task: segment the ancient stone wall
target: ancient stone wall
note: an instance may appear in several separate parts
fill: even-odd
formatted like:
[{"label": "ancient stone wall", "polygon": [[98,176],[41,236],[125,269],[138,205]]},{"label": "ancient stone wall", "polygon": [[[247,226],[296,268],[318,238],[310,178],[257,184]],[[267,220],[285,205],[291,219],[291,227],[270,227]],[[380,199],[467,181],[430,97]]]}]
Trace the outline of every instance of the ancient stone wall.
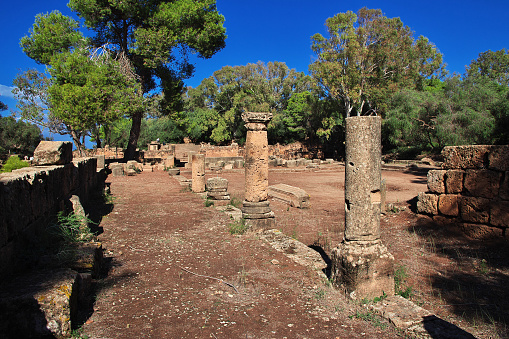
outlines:
[{"label": "ancient stone wall", "polygon": [[28,256],[33,249],[32,245],[44,236],[51,217],[60,210],[63,210],[72,195],[78,195],[82,202],[87,200],[100,183],[104,184],[104,170],[97,171],[97,158],[81,158],[64,165],[58,165],[27,167],[8,173],[0,174],[0,274],[3,275],[11,272],[15,268],[20,268],[27,264]]},{"label": "ancient stone wall", "polygon": [[474,145],[468,146],[445,147],[442,153],[444,160],[443,169],[429,171],[427,179],[428,191],[420,193],[418,197],[417,209],[419,213],[432,215],[436,221],[456,224],[468,235],[475,238],[483,238],[497,236],[505,236],[509,225],[509,145],[497,146]]}]

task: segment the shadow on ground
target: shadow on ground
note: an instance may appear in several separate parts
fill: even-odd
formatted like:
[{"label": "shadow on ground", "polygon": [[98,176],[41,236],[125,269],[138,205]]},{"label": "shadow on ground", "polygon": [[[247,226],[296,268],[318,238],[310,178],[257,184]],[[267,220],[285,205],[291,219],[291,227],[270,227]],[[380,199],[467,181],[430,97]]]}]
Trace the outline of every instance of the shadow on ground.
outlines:
[{"label": "shadow on ground", "polygon": [[509,245],[506,239],[487,239],[477,240],[468,238],[453,225],[439,225],[430,218],[421,218],[415,225],[408,228],[408,232],[412,233],[420,237],[429,244],[426,249],[430,255],[442,256],[454,261],[454,270],[444,270],[430,276],[432,287],[441,297],[444,305],[439,306],[449,308],[453,313],[466,319],[473,325],[483,323],[492,325],[501,337],[509,337],[509,290],[507,286],[509,282]]}]

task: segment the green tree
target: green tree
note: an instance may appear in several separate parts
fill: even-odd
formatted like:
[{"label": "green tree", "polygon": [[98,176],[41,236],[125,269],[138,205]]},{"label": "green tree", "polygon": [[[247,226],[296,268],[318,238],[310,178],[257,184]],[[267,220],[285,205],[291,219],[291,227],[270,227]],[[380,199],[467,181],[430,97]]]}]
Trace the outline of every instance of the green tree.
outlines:
[{"label": "green tree", "polygon": [[8,106],[2,102],[0,100],[0,111],[3,111],[8,109]]},{"label": "green tree", "polygon": [[[223,25],[224,17],[217,12],[215,0],[176,0],[172,1],[156,0],[145,1],[129,0],[70,0],[69,7],[85,20],[85,24],[96,33],[93,39],[95,44],[100,45],[107,43],[113,44],[119,53],[124,53],[133,64],[145,94],[156,88],[157,78],[164,93],[162,105],[167,111],[177,111],[183,87],[183,80],[191,76],[195,69],[188,59],[188,53],[197,53],[200,57],[209,58],[224,47],[226,37]],[[125,155],[128,160],[134,157],[143,117],[143,109],[131,113],[132,123],[128,146]]]},{"label": "green tree", "polygon": [[26,123],[22,121],[17,121],[12,117],[0,117],[0,154],[5,155],[9,153],[16,153],[28,156],[32,155],[39,142],[43,139],[40,129],[35,125]]},{"label": "green tree", "polygon": [[[210,139],[205,141],[211,141],[217,143],[224,143],[234,139],[241,140],[245,135],[244,123],[241,118],[241,114],[244,110],[272,112],[274,116],[274,121],[281,121],[279,115],[283,114],[292,95],[312,89],[312,79],[303,73],[288,68],[284,62],[270,62],[266,64],[259,62],[255,64],[250,64],[243,66],[226,66],[215,72],[212,77],[203,80],[197,88],[188,90],[186,98],[186,117],[191,125],[195,126],[193,131],[200,132],[196,127],[200,124],[205,123],[207,127],[201,130],[202,135],[210,134]],[[278,127],[277,123],[270,123],[268,133],[272,136],[277,136],[273,129]]]},{"label": "green tree", "polygon": [[82,152],[84,136],[92,133],[97,134],[100,126],[110,124],[124,115],[142,106],[141,89],[128,63],[122,63],[122,54],[116,54],[115,59],[107,48],[93,49],[86,38],[78,31],[79,25],[76,21],[63,15],[57,11],[37,16],[30,34],[22,38],[20,44],[26,54],[37,62],[46,65],[50,77],[36,70],[29,70],[17,76],[14,82],[17,88],[15,93],[22,118],[48,128],[52,132],[71,135],[78,152]]},{"label": "green tree", "polygon": [[317,58],[309,67],[311,74],[329,95],[342,103],[346,117],[353,115],[360,115],[372,111],[383,113],[388,103],[388,98],[402,88],[414,88],[422,86],[422,80],[433,76],[440,77],[445,73],[441,55],[434,45],[421,35],[416,41],[411,31],[399,18],[386,18],[379,9],[371,9],[363,8],[358,11],[357,15],[350,11],[338,14],[326,20],[328,38],[316,33],[312,38],[312,48]]},{"label": "green tree", "polygon": [[509,50],[503,49],[494,52],[490,50],[480,53],[477,59],[472,61],[466,70],[468,78],[485,77],[500,84],[500,85],[509,86]]}]

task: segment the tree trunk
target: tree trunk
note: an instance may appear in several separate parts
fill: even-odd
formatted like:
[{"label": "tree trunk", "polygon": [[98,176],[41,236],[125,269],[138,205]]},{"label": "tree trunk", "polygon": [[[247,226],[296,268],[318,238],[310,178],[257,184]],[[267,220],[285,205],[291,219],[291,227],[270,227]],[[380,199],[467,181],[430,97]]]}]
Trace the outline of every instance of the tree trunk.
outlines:
[{"label": "tree trunk", "polygon": [[140,110],[140,112],[135,112],[132,117],[132,125],[131,129],[127,148],[124,154],[124,160],[134,160],[136,152],[137,145],[138,139],[140,135],[141,122],[143,114]]},{"label": "tree trunk", "polygon": [[84,157],[83,146],[80,140],[80,135],[73,129],[71,129],[71,136],[78,152],[79,157]]}]

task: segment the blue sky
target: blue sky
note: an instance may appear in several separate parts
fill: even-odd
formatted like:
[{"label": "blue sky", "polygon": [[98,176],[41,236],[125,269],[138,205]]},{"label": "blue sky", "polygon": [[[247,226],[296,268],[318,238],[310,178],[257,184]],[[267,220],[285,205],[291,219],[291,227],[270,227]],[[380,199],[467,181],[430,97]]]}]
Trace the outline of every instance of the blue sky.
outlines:
[{"label": "blue sky", "polygon": [[[483,51],[509,48],[509,1],[505,0],[440,0],[417,1],[385,0],[335,0],[319,0],[315,1],[295,0],[259,0],[255,1],[217,0],[217,7],[220,13],[224,15],[228,38],[224,49],[208,60],[196,59],[196,71],[194,77],[186,81],[186,85],[197,87],[203,78],[211,76],[213,72],[225,66],[245,65],[249,63],[276,61],[284,62],[291,68],[307,73],[308,66],[313,59],[310,38],[315,33],[325,34],[325,20],[335,14],[349,10],[356,11],[365,6],[369,8],[380,8],[387,17],[400,17],[402,21],[414,31],[415,37],[423,35],[433,42],[444,55],[444,60],[450,73],[463,73],[466,66]],[[2,44],[0,55],[0,100],[8,105],[10,109],[14,109],[16,103],[10,93],[13,78],[21,71],[34,67],[43,68],[24,55],[19,46],[19,39],[27,34],[33,23],[36,14],[49,12],[56,9],[67,15],[76,17],[67,7],[67,0],[27,0],[23,1],[4,1],[0,6],[0,40]],[[10,113],[4,110],[4,116]]]}]

